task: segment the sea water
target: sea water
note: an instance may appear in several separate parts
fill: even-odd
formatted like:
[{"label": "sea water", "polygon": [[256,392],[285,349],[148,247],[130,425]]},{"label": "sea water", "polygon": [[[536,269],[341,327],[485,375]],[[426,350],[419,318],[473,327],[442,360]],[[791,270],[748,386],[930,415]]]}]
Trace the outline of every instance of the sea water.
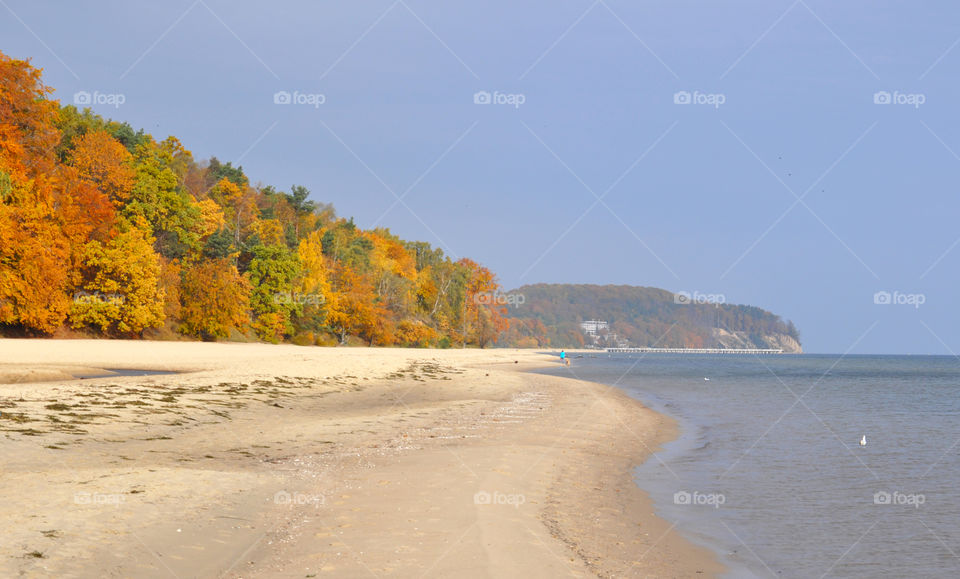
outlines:
[{"label": "sea water", "polygon": [[960,577],[960,359],[943,356],[719,355],[603,355],[574,358],[570,367],[558,367],[547,372],[617,386],[650,407],[678,419],[682,434],[636,469],[637,484],[651,494],[659,514],[692,540],[715,549],[729,569],[728,577]]}]

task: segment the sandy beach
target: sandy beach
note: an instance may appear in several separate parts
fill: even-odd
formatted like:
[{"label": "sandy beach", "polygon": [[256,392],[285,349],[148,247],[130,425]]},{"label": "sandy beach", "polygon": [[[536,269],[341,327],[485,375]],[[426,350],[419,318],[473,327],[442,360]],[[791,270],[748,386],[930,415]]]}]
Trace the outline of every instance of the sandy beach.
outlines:
[{"label": "sandy beach", "polygon": [[[713,554],[684,540],[670,524],[655,516],[649,499],[632,481],[631,469],[677,433],[674,422],[607,386],[524,372],[558,360],[545,354],[512,350],[325,349],[282,345],[112,341],[0,340],[0,437],[3,540],[0,544],[1,577],[652,577],[712,577],[723,571]],[[175,374],[128,376],[109,373],[121,369],[179,372]]]}]

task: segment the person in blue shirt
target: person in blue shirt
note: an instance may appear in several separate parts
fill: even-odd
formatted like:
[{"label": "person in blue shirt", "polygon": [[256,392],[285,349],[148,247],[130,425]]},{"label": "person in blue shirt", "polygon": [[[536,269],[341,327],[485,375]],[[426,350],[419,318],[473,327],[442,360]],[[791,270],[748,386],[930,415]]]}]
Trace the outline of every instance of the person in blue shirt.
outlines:
[{"label": "person in blue shirt", "polygon": [[565,365],[567,364],[566,355],[564,350],[561,350],[560,354],[561,364]]}]

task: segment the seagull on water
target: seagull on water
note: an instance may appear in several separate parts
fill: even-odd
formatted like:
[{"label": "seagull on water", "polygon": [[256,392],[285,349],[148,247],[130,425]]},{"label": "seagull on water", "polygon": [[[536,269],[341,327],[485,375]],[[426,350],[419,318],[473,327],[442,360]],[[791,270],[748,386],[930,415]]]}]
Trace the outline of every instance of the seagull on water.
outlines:
[{"label": "seagull on water", "polygon": [[861,447],[862,446],[866,446],[866,437],[867,436],[863,435],[859,443]]}]

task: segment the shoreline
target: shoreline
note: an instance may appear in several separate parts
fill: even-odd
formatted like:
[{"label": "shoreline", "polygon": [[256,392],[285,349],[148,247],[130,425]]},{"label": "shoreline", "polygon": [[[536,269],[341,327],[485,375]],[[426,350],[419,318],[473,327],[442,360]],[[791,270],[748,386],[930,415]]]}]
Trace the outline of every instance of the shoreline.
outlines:
[{"label": "shoreline", "polygon": [[59,382],[0,384],[0,442],[13,457],[0,481],[0,495],[15,505],[0,568],[30,576],[58,573],[66,577],[101,577],[104,569],[117,575],[267,577],[391,575],[542,576],[712,576],[723,569],[712,551],[688,541],[655,514],[650,497],[635,484],[633,468],[676,434],[676,422],[612,387],[524,371],[557,363],[552,356],[517,350],[322,349],[254,344],[2,340],[0,351],[20,365],[131,367],[188,371],[184,374],[97,378]]},{"label": "shoreline", "polygon": [[[700,427],[689,418],[684,416],[674,407],[650,395],[644,396],[638,391],[635,395],[622,385],[616,387],[632,399],[676,424],[676,435],[665,441],[658,453],[659,457],[666,462],[687,458],[705,443],[698,439]],[[671,518],[678,521],[676,527],[687,540],[712,552],[717,560],[724,568],[724,577],[748,577],[761,576],[764,572],[763,568],[755,569],[743,562],[732,561],[724,554],[730,552],[731,546],[712,534],[699,531],[687,522],[671,516]],[[654,509],[658,516],[669,515],[669,507],[674,506],[667,495],[661,503],[651,497],[658,493],[672,495],[676,488],[676,484],[643,478],[644,470],[649,468],[650,464],[643,463],[633,468],[634,480],[650,498]]]}]

